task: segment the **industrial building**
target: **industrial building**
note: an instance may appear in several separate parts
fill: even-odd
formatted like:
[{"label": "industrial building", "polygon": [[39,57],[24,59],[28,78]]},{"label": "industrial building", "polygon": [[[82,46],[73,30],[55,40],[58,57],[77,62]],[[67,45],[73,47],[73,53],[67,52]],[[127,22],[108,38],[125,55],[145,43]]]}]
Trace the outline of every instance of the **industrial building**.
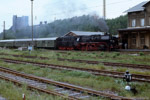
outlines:
[{"label": "industrial building", "polygon": [[27,16],[17,17],[17,15],[14,15],[13,18],[13,26],[11,28],[15,33],[16,31],[24,28],[28,26],[29,26],[29,17]]}]

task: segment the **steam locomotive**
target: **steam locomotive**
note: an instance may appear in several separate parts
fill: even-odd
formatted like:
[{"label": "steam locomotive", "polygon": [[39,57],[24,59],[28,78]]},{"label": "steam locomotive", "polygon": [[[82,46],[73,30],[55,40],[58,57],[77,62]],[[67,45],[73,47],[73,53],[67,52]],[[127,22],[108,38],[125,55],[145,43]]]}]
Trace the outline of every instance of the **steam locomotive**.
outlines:
[{"label": "steam locomotive", "polygon": [[67,36],[55,38],[34,38],[32,43],[32,39],[18,39],[4,40],[0,40],[0,47],[19,48],[17,47],[27,47],[32,44],[33,44],[35,48],[46,48],[50,49],[67,50],[84,50],[88,51],[97,50],[105,50],[110,51],[108,50],[113,50],[117,49],[118,45],[118,40],[117,38],[112,36],[108,34],[104,35],[98,35],[82,36]]},{"label": "steam locomotive", "polygon": [[118,40],[117,38],[112,36],[108,34],[104,35],[99,35],[83,36],[68,36],[60,37],[56,39],[56,45],[57,49],[62,50],[81,50],[85,51],[83,50],[90,51],[104,50],[111,51],[109,50],[114,50],[118,48]]}]

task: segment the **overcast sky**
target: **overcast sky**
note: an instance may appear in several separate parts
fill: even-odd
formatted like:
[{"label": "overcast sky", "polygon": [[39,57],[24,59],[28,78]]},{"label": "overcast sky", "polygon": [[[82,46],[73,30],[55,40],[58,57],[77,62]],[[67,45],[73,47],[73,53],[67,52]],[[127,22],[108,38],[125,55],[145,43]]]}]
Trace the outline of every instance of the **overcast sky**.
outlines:
[{"label": "overcast sky", "polygon": [[[41,21],[46,21],[51,22],[55,20],[55,19],[59,19],[70,18],[74,16],[80,16],[86,14],[98,14],[99,16],[103,16],[103,0],[34,0],[34,24],[37,24]],[[30,22],[31,10],[31,1],[29,0],[1,0],[0,7],[0,15],[1,13],[0,20],[0,32],[4,31],[3,30],[3,21],[6,21],[6,29],[10,28],[12,25],[12,17],[13,15],[22,16],[29,16],[29,20]],[[115,18],[121,15],[123,15],[126,13],[122,13],[126,10],[144,1],[149,1],[147,0],[106,0],[106,18]]]}]

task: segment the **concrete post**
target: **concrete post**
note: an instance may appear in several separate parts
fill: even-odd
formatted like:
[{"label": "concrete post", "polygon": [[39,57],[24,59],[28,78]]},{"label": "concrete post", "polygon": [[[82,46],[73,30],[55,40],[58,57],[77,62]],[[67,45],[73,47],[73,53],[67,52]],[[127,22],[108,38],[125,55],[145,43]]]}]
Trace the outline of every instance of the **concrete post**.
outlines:
[{"label": "concrete post", "polygon": [[22,96],[23,100],[25,100],[25,94],[22,94]]}]

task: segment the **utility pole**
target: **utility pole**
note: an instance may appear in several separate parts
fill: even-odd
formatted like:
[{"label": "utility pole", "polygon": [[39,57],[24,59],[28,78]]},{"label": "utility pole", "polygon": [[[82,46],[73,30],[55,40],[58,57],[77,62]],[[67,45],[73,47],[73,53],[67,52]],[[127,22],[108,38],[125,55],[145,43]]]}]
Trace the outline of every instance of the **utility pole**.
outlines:
[{"label": "utility pole", "polygon": [[33,30],[33,0],[31,0],[31,19],[32,31],[32,51],[34,48],[34,44],[33,37],[34,39]]},{"label": "utility pole", "polygon": [[106,18],[106,0],[103,0],[103,15],[105,21]]},{"label": "utility pole", "polygon": [[3,23],[3,41],[5,38],[5,20]]}]

